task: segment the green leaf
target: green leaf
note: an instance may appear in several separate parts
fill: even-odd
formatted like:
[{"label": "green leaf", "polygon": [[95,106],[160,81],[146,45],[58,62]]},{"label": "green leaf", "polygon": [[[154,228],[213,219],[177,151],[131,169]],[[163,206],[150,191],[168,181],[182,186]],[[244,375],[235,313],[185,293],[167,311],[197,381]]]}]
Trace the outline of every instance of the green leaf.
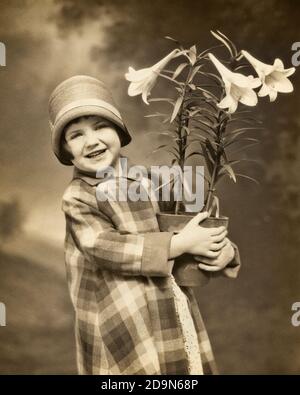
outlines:
[{"label": "green leaf", "polygon": [[197,73],[199,70],[203,65],[199,65],[195,67],[194,68],[188,81],[188,83],[192,82],[192,81],[194,77]]},{"label": "green leaf", "polygon": [[248,124],[252,125],[253,123],[260,124],[264,123],[260,120],[253,118],[249,117],[245,118],[235,117],[230,117],[232,118],[228,120],[228,124],[232,123],[233,122],[239,122]]},{"label": "green leaf", "polygon": [[168,146],[168,144],[163,144],[161,145],[151,152],[151,154],[153,154],[161,149],[162,149]]},{"label": "green leaf", "polygon": [[143,117],[148,118],[155,117],[166,116],[166,114],[157,112],[155,113],[146,115]]},{"label": "green leaf", "polygon": [[167,98],[152,98],[147,100],[150,102],[161,102],[159,101],[167,102],[173,105],[174,104],[174,100]]},{"label": "green leaf", "polygon": [[222,85],[224,84],[222,78],[217,75],[218,74],[212,73],[211,73],[203,71],[198,71],[198,74],[200,74],[214,81],[216,81],[216,80]]},{"label": "green leaf", "polygon": [[246,113],[250,114],[253,112],[250,110],[243,110],[235,112],[236,116],[238,114],[245,114]]},{"label": "green leaf", "polygon": [[249,68],[249,65],[241,65],[237,66],[234,70],[234,72],[238,72],[237,71],[245,68]]},{"label": "green leaf", "polygon": [[172,79],[173,79],[177,78],[184,69],[184,68],[189,64],[185,62],[183,63],[182,63],[178,66],[174,72],[173,77],[172,75]]},{"label": "green leaf", "polygon": [[204,126],[205,126],[214,132],[216,131],[212,128],[216,125],[209,124],[209,123],[197,118],[198,119],[193,119],[194,122],[199,123]]},{"label": "green leaf", "polygon": [[213,46],[203,51],[198,55],[198,59],[200,59],[204,57],[207,53],[214,49],[216,49],[224,46],[222,45],[215,45],[217,46]]},{"label": "green leaf", "polygon": [[213,36],[218,40],[223,43],[223,45],[227,48],[230,53],[233,58],[234,56],[231,46],[228,44],[227,40],[226,40],[218,34],[212,31],[210,31]]},{"label": "green leaf", "polygon": [[251,143],[253,144],[249,144],[239,148],[235,150],[231,151],[231,154],[234,154],[244,150],[253,146],[257,145],[259,143]]},{"label": "green leaf", "polygon": [[205,143],[207,148],[209,152],[211,157],[213,160],[214,162],[216,159],[216,153],[212,143],[207,137]]},{"label": "green leaf", "polygon": [[217,33],[227,41],[231,47],[234,53],[235,58],[238,54],[237,48],[236,47],[232,41],[224,34],[217,30]]},{"label": "green leaf", "polygon": [[235,134],[240,134],[240,132],[244,132],[244,131],[246,132],[252,130],[257,130],[255,131],[261,130],[265,130],[265,128],[261,127],[242,127],[244,128],[239,128],[232,131],[226,134],[226,136],[237,135]]},{"label": "green leaf", "polygon": [[189,55],[191,62],[192,65],[194,65],[197,59],[197,50],[195,45],[194,45],[190,48],[189,53]]},{"label": "green leaf", "polygon": [[165,150],[170,153],[180,162],[180,156],[178,155],[174,152],[170,150]]},{"label": "green leaf", "polygon": [[236,176],[248,179],[254,182],[258,185],[260,185],[259,181],[249,176],[238,173],[236,173]]},{"label": "green leaf", "polygon": [[174,108],[171,118],[170,123],[172,123],[176,117],[178,113],[183,102],[183,96],[179,96],[174,106]]},{"label": "green leaf", "polygon": [[187,135],[190,135],[191,131],[187,126],[183,126],[183,129],[186,131]]},{"label": "green leaf", "polygon": [[[193,131],[195,131],[196,136],[201,137],[203,133],[205,133],[209,136],[214,139],[216,135],[215,134],[215,133],[210,130],[208,130],[204,129],[199,126],[193,126]],[[205,139],[204,135],[202,138],[204,138]]]},{"label": "green leaf", "polygon": [[[170,185],[174,184],[175,180],[179,177],[178,175],[174,176],[172,173],[171,176],[172,178],[159,186],[154,190],[157,191],[164,187],[165,186],[169,184],[172,184]],[[174,160],[173,158],[172,163]]]},{"label": "green leaf", "polygon": [[259,161],[254,159],[242,158],[243,159],[236,160],[232,160],[228,162],[226,163],[228,163],[232,166],[241,162],[247,161],[248,162],[253,162],[261,165],[261,162]]},{"label": "green leaf", "polygon": [[185,159],[186,159],[186,160],[195,155],[199,155],[204,157],[204,154],[200,152],[195,151],[187,155]]},{"label": "green leaf", "polygon": [[216,103],[219,103],[219,99],[211,92],[205,89],[198,86],[197,85],[197,89],[201,91],[205,97],[212,100]]},{"label": "green leaf", "polygon": [[155,134],[160,136],[162,135],[167,136],[171,138],[175,137],[174,136],[171,132],[166,131],[156,132],[151,131],[146,133],[147,135],[150,134]]},{"label": "green leaf", "polygon": [[236,184],[236,177],[234,172],[232,168],[229,164],[223,164],[222,167],[226,170],[229,175],[232,180],[233,178],[233,180]]},{"label": "green leaf", "polygon": [[179,41],[169,36],[165,36],[164,38],[168,40],[170,40],[178,44],[180,44]]},{"label": "green leaf", "polygon": [[192,139],[189,140],[191,144],[195,142],[204,142],[205,144],[206,140],[206,137],[202,136],[203,135],[198,135],[196,138]]},{"label": "green leaf", "polygon": [[216,113],[214,113],[208,109],[206,108],[201,107],[201,108],[196,111],[199,111],[195,114],[196,116],[198,112],[201,116],[202,114],[203,113],[210,116],[211,117],[215,120],[219,119],[218,118]]},{"label": "green leaf", "polygon": [[205,161],[210,175],[212,175],[213,171],[214,163],[208,154],[207,149],[205,143],[200,143],[202,148],[202,152],[204,156]]},{"label": "green leaf", "polygon": [[238,139],[238,136],[233,136],[230,142],[225,143],[224,146],[224,147],[228,147],[233,144],[244,141],[249,141],[257,143],[261,142],[258,139],[254,138],[247,137],[240,139]]}]

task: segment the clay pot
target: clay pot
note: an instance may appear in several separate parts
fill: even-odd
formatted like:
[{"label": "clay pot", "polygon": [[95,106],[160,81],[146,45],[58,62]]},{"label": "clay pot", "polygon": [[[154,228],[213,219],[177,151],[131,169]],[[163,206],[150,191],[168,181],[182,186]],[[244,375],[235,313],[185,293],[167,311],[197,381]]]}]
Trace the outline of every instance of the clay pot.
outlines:
[{"label": "clay pot", "polygon": [[[206,285],[209,281],[212,273],[199,269],[198,266],[199,262],[197,262],[191,254],[184,254],[174,260],[175,262],[172,275],[173,274],[178,284],[182,286],[199,287]],[[164,212],[157,214],[157,218],[160,230],[160,231],[177,233],[181,231],[186,224],[190,221],[192,217],[199,213],[193,213],[173,214]],[[228,227],[228,217],[209,217],[200,223],[199,225],[207,228],[223,226]]]}]

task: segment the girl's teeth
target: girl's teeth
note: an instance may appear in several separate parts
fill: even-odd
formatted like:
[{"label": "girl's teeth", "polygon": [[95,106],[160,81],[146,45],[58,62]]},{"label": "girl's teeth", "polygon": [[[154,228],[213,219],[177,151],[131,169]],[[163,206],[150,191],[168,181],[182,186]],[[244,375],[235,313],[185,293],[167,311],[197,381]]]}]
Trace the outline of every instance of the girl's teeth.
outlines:
[{"label": "girl's teeth", "polygon": [[92,158],[102,154],[106,151],[104,150],[100,150],[102,151],[98,151],[92,154],[90,154],[87,156]]}]

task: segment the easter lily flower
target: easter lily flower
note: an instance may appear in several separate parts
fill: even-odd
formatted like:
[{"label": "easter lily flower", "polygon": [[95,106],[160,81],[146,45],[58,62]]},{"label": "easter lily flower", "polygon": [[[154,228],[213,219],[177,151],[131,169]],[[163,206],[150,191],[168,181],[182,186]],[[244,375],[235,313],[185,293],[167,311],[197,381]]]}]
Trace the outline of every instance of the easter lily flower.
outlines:
[{"label": "easter lily flower", "polygon": [[130,82],[128,89],[128,96],[136,96],[142,93],[142,98],[145,103],[149,105],[147,99],[150,94],[152,89],[155,84],[158,77],[161,72],[165,67],[170,60],[181,54],[179,50],[175,49],[165,57],[157,63],[151,67],[146,68],[138,70],[135,70],[131,67],[129,67],[128,73],[125,74],[125,78]]},{"label": "easter lily flower", "polygon": [[253,89],[261,85],[261,82],[259,78],[254,78],[251,74],[250,76],[246,76],[240,73],[233,72],[224,66],[213,54],[209,53],[208,55],[210,59],[220,74],[224,83],[225,87],[226,95],[221,101],[218,105],[219,108],[228,108],[228,113],[233,113],[237,110],[238,102],[240,102],[248,106],[255,106],[257,103],[257,95]]},{"label": "easter lily flower", "polygon": [[295,68],[284,69],[283,63],[280,59],[276,58],[273,65],[265,64],[254,57],[246,51],[242,50],[243,55],[249,62],[254,68],[262,82],[262,87],[258,93],[258,96],[263,97],[269,95],[271,103],[276,100],[278,92],[288,93],[293,91],[293,86],[289,79],[287,78],[295,72]]}]

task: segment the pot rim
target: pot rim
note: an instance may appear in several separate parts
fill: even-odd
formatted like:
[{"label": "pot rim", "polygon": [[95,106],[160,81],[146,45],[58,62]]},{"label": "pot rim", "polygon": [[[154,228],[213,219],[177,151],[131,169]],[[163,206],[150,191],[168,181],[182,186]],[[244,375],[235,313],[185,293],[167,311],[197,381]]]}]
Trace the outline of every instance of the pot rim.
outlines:
[{"label": "pot rim", "polygon": [[[182,217],[186,216],[191,217],[196,215],[199,213],[191,213],[193,212],[188,213],[184,213],[178,214],[167,212],[158,212],[157,215],[169,217],[173,216]],[[225,220],[223,219],[228,219],[230,218],[226,216],[222,216],[216,217],[210,216],[205,219],[220,219]]]}]

